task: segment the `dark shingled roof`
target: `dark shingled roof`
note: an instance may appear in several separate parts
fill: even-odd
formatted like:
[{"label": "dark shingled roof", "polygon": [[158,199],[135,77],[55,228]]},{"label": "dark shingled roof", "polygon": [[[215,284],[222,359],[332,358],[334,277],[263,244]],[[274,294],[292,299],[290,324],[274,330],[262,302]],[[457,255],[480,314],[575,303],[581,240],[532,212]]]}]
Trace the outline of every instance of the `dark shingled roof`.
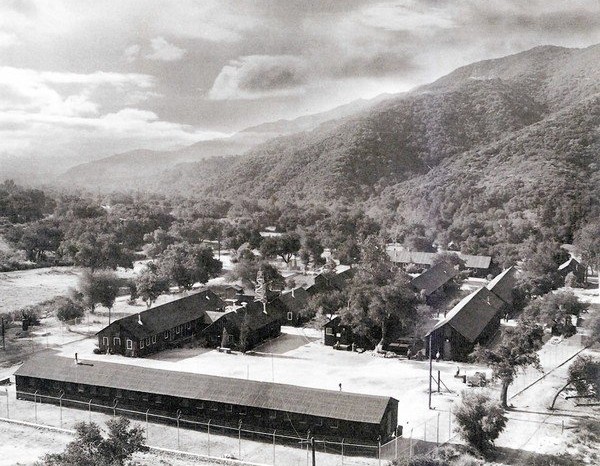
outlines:
[{"label": "dark shingled roof", "polygon": [[513,302],[513,290],[516,284],[516,270],[514,267],[510,267],[498,275],[486,285],[486,288],[511,306]]},{"label": "dark shingled roof", "polygon": [[427,297],[430,295],[456,276],[459,272],[453,265],[446,262],[440,262],[427,270],[418,276],[411,280],[411,285],[418,290],[423,291]]},{"label": "dark shingled roof", "polygon": [[[386,247],[389,256],[392,262],[409,264],[411,263],[419,265],[431,265],[436,254],[437,253],[420,252],[416,252],[401,250],[391,246]],[[490,267],[491,261],[491,256],[480,256],[463,254],[458,252],[449,251],[456,254],[465,262],[465,268],[487,269]]]},{"label": "dark shingled roof", "polygon": [[[246,313],[249,315],[248,324],[250,330],[257,330],[266,326],[278,320],[276,315],[269,312],[269,305],[267,305],[267,315],[263,311],[263,306],[262,302],[248,301],[245,310],[244,307],[238,307],[234,310],[231,308],[226,308],[226,313],[221,313],[220,317],[217,313],[211,313],[211,326],[218,321],[224,319],[230,322],[237,328],[241,328]],[[205,330],[206,332],[210,332],[210,325]]]},{"label": "dark shingled roof", "polygon": [[301,287],[297,287],[292,290],[287,290],[282,292],[278,298],[281,303],[286,306],[287,309],[291,311],[298,311],[306,306],[309,298],[309,293],[305,289]]},{"label": "dark shingled roof", "polygon": [[84,364],[75,364],[74,359],[48,354],[38,354],[27,361],[16,371],[16,375],[73,383],[76,383],[170,396],[288,412],[321,417],[374,424],[379,424],[382,420],[390,400],[398,401],[390,397],[367,395],[302,387],[289,385],[156,369],[127,364],[111,363],[100,361],[88,361]]},{"label": "dark shingled roof", "polygon": [[447,316],[436,325],[426,336],[445,325],[449,325],[469,341],[472,342],[476,341],[490,321],[493,319],[504,304],[502,300],[486,288],[482,287],[461,300],[452,310],[448,312]]},{"label": "dark shingled roof", "polygon": [[100,333],[111,327],[121,327],[137,338],[145,338],[197,319],[204,318],[207,325],[212,321],[206,318],[206,311],[215,311],[224,309],[225,303],[214,293],[207,289],[153,308],[116,320],[99,332]]}]

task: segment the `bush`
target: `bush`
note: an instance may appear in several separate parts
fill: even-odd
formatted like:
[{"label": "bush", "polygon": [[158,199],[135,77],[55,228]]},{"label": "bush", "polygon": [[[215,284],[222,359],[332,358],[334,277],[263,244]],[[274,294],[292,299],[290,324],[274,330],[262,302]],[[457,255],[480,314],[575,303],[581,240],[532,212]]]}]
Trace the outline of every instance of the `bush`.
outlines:
[{"label": "bush", "polygon": [[492,400],[485,392],[467,392],[463,391],[461,402],[455,411],[455,417],[458,424],[458,433],[468,444],[482,454],[487,455],[491,453],[494,449],[494,442],[506,426],[507,419],[500,403]]},{"label": "bush", "polygon": [[83,306],[79,303],[74,301],[69,298],[64,297],[58,304],[56,311],[56,316],[60,321],[64,322],[78,318],[82,317],[84,314],[84,310]]}]

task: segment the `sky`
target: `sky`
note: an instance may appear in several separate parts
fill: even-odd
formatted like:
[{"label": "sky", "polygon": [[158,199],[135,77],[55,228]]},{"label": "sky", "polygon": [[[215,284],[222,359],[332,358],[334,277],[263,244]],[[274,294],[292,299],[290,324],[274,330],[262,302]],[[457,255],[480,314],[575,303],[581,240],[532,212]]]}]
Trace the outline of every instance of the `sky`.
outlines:
[{"label": "sky", "polygon": [[251,125],[323,111],[357,99],[404,91],[433,80],[459,67],[478,60],[502,56],[546,44],[580,48],[600,42],[600,0],[245,0],[1,0],[0,5],[0,167],[24,161],[55,168],[136,148],[163,150],[189,145],[200,140],[226,136]]}]

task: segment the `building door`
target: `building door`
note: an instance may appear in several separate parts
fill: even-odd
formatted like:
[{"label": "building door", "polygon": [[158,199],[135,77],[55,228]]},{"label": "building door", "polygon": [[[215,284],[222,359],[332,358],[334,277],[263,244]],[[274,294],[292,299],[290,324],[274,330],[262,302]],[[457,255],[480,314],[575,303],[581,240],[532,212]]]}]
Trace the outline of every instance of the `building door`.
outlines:
[{"label": "building door", "polygon": [[447,337],[444,341],[443,350],[443,355],[444,359],[449,360],[453,359],[452,358],[452,353],[450,340]]}]

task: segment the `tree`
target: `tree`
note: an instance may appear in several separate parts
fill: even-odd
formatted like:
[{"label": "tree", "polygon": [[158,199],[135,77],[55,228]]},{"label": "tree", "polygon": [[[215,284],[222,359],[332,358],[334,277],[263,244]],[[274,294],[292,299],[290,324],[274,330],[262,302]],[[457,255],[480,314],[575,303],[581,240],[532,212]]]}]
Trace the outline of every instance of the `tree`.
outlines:
[{"label": "tree", "polygon": [[175,238],[161,227],[153,232],[149,233],[144,236],[144,241],[148,243],[147,252],[148,256],[154,258],[158,256],[164,252],[167,248],[169,246],[175,243]]},{"label": "tree", "polygon": [[575,236],[574,241],[576,247],[581,253],[584,262],[597,272],[598,276],[598,292],[600,296],[600,220],[596,219],[591,221],[580,229]]},{"label": "tree", "polygon": [[527,305],[524,311],[525,315],[530,319],[543,324],[552,328],[553,332],[566,336],[574,335],[575,329],[571,322],[571,316],[578,316],[587,309],[587,305],[581,302],[571,291],[563,292],[549,293],[533,300]]},{"label": "tree", "polygon": [[105,233],[97,234],[91,231],[87,231],[80,236],[65,241],[61,244],[60,251],[63,255],[69,258],[77,265],[90,268],[92,271],[104,268],[115,269],[118,267],[132,268],[134,256],[132,252],[124,247],[117,239],[114,234],[107,234]]},{"label": "tree", "polygon": [[222,262],[214,258],[212,248],[201,245],[190,245],[186,243],[170,245],[159,257],[157,262],[159,274],[168,278],[181,289],[187,290],[191,289],[195,282],[205,283],[211,278],[218,276],[222,269]]},{"label": "tree", "polygon": [[502,407],[499,402],[493,401],[485,392],[470,392],[462,391],[461,401],[453,411],[458,425],[457,429],[460,436],[471,446],[484,455],[489,455],[494,449],[494,442],[504,429],[507,423],[507,418]]},{"label": "tree", "polygon": [[108,430],[106,438],[97,423],[88,423],[82,422],[75,425],[76,438],[68,444],[64,452],[56,454],[49,454],[45,456],[43,461],[46,466],[77,466],[84,465],[107,466],[123,466],[136,452],[144,452],[148,450],[144,442],[144,430],[138,426],[130,427],[130,420],[120,417],[106,422]]},{"label": "tree", "polygon": [[169,280],[159,273],[158,267],[151,261],[139,274],[135,279],[135,287],[137,295],[146,303],[147,307],[150,307],[158,298],[162,294],[169,291]]},{"label": "tree", "polygon": [[542,295],[547,293],[561,285],[562,278],[558,271],[559,266],[567,257],[567,253],[561,248],[559,243],[555,241],[546,241],[536,238],[532,238],[522,245],[521,250],[522,256],[524,260],[521,269],[521,273],[518,280],[520,286],[529,296]]},{"label": "tree", "polygon": [[543,328],[529,319],[521,319],[515,328],[506,328],[499,345],[492,349],[484,348],[478,345],[470,356],[478,362],[488,365],[493,371],[493,376],[501,381],[501,392],[500,396],[502,407],[508,408],[508,389],[519,370],[531,365],[541,371],[541,368],[537,351],[542,347]]},{"label": "tree", "polygon": [[288,265],[293,255],[297,253],[301,248],[301,244],[299,235],[295,233],[287,233],[280,236],[268,237],[263,240],[260,246],[260,251],[264,258],[272,258],[278,256]]},{"label": "tree", "polygon": [[84,314],[84,308],[80,303],[73,300],[69,298],[62,298],[57,304],[56,311],[56,315],[59,320],[64,322],[78,318],[82,317]]},{"label": "tree", "polygon": [[559,395],[571,385],[575,388],[579,396],[588,396],[596,399],[600,399],[600,361],[595,361],[591,356],[580,356],[569,366],[569,375],[566,383],[557,391],[549,408],[550,410],[554,409],[555,404]]},{"label": "tree", "polygon": [[285,279],[277,269],[267,261],[254,259],[243,258],[239,260],[228,274],[229,279],[234,280],[240,280],[247,286],[254,288],[256,285],[256,280],[259,269],[262,271],[265,283],[268,289],[270,287],[283,288],[285,285]]},{"label": "tree", "polygon": [[300,258],[307,267],[312,260],[314,266],[322,265],[325,263],[325,259],[322,256],[324,249],[320,241],[312,236],[306,236],[302,242],[302,247],[299,253]]},{"label": "tree", "polygon": [[78,290],[80,294],[83,305],[89,308],[93,314],[95,310],[95,306],[99,304],[109,309],[113,307],[115,301],[119,291],[120,284],[120,280],[116,274],[112,271],[99,271],[93,272],[85,270],[79,280],[78,285]]}]

